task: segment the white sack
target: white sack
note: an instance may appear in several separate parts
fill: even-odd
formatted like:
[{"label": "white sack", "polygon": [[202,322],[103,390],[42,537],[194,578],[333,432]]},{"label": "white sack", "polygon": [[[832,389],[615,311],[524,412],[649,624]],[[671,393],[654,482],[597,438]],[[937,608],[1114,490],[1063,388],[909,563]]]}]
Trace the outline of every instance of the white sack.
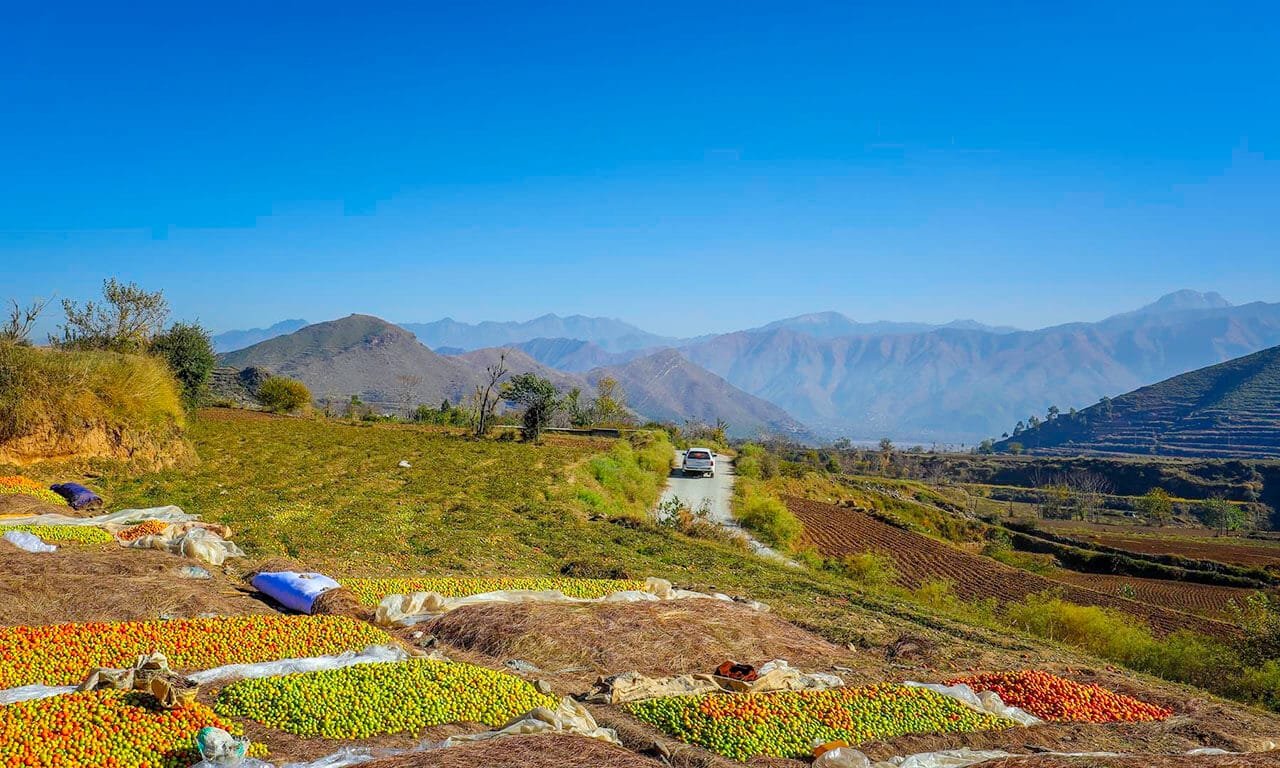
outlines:
[{"label": "white sack", "polygon": [[438,746],[445,748],[461,743],[489,740],[506,736],[551,733],[574,734],[622,746],[615,730],[599,727],[589,711],[572,698],[563,697],[555,710],[545,707],[539,707],[513,719],[500,729],[462,736],[450,737]]},{"label": "white sack", "polygon": [[250,583],[257,589],[291,610],[307,614],[311,613],[316,599],[322,594],[340,587],[338,582],[327,576],[317,573],[302,573],[291,571],[263,572],[254,576]]}]

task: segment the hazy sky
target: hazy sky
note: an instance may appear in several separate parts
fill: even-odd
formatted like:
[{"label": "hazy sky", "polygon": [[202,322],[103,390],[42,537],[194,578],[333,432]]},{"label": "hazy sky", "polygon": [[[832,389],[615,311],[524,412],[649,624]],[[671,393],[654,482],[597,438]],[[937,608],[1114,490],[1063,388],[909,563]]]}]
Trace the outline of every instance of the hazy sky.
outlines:
[{"label": "hazy sky", "polygon": [[89,296],[107,274],[165,289],[177,314],[221,330],[295,317],[322,320],[360,310],[393,320],[524,319],[550,311],[618,316],[658,332],[684,335],[743,327],[802,312],[835,308],[857,319],[978,320],[1029,327],[1109,315],[1182,287],[1220,291],[1234,302],[1280,299],[1280,11],[1271,3],[721,3],[612,3],[248,3],[10,4],[0,33],[0,297]]}]

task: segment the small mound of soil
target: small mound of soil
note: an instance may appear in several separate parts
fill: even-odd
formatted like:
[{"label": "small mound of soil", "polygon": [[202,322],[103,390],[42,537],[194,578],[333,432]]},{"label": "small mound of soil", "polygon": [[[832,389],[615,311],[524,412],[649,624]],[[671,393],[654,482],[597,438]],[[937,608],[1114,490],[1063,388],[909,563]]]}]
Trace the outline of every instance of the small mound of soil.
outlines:
[{"label": "small mound of soil", "polygon": [[86,517],[99,514],[99,510],[86,510],[79,512],[65,504],[54,504],[29,496],[21,494],[0,494],[0,526],[8,524],[2,517],[17,516],[33,516],[54,513],[70,517]]},{"label": "small mound of soil", "polygon": [[[274,612],[271,607],[212,566],[157,550],[123,548],[111,543],[97,547],[75,545],[61,546],[56,552],[44,554],[27,553],[6,544],[0,550],[0,625],[35,625],[69,622],[146,620],[162,616],[192,617],[205,613],[232,615]],[[190,565],[203,567],[213,575],[211,579],[187,579],[179,576],[180,569]]]},{"label": "small mound of soil", "polygon": [[420,628],[448,645],[480,656],[491,665],[511,659],[524,659],[564,682],[592,683],[597,676],[633,671],[656,676],[712,671],[726,659],[758,665],[774,658],[786,659],[793,665],[809,670],[829,668],[833,664],[849,663],[851,653],[768,613],[709,598],[669,601],[637,603],[558,604],[540,603],[478,605],[457,609]]},{"label": "small mound of soil", "polygon": [[474,768],[479,765],[488,768],[657,768],[658,762],[617,746],[579,736],[552,734],[515,736],[385,759],[367,763],[367,768]]}]

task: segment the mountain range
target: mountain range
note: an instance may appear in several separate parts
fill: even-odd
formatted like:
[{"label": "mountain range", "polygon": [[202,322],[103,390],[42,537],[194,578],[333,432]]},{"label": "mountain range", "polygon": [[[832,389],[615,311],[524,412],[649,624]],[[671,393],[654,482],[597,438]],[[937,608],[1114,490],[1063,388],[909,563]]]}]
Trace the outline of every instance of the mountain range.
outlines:
[{"label": "mountain range", "polygon": [[266,328],[256,328],[244,330],[232,330],[215,335],[211,337],[215,353],[221,353],[228,352],[244,348],[272,338],[288,334],[308,325],[307,321],[300,319],[291,319],[278,322]]},{"label": "mountain range", "polygon": [[1083,410],[1049,418],[994,444],[997,451],[1008,451],[1015,445],[1037,453],[1094,452],[1226,457],[1268,457],[1280,454],[1280,345],[1223,363],[1185,373],[1113,398],[1105,399]]},{"label": "mountain range", "polygon": [[[454,352],[497,346],[514,346],[545,367],[580,376],[598,368],[620,368],[665,349],[676,349],[684,361],[720,378],[736,390],[773,405],[820,436],[871,439],[887,436],[901,442],[974,443],[1050,406],[1081,407],[1183,373],[1280,344],[1280,304],[1259,302],[1234,306],[1217,294],[1183,290],[1163,296],[1151,304],[1095,322],[1079,322],[1028,331],[958,320],[942,325],[906,322],[858,322],[834,311],[800,315],[742,331],[685,339],[662,337],[615,319],[549,315],[522,323],[460,323],[451,320],[407,325],[425,345]],[[764,424],[777,419],[757,412]]]},{"label": "mountain range", "polygon": [[595,367],[581,374],[556,369],[539,362],[519,347],[490,347],[447,356],[434,352],[403,328],[369,315],[352,315],[342,319],[315,324],[220,356],[221,365],[234,369],[263,368],[304,382],[317,400],[343,404],[353,395],[384,411],[405,413],[420,404],[438,405],[442,400],[459,403],[484,379],[485,369],[503,358],[511,375],[531,372],[551,380],[562,393],[577,388],[591,394],[597,381],[607,376],[617,379],[626,395],[627,405],[643,420],[713,424],[720,418],[728,422],[731,434],[741,437],[783,434],[798,440],[811,437],[803,426],[778,407],[746,393],[684,359],[677,350],[665,349],[605,367]]}]

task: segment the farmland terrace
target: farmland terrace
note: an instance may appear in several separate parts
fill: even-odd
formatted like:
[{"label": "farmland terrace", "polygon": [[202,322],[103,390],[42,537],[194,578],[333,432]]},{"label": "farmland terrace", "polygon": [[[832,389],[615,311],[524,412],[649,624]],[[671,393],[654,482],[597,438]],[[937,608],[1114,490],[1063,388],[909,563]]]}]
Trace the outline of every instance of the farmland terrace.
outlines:
[{"label": "farmland terrace", "polygon": [[999,603],[1019,602],[1031,595],[1059,590],[1070,602],[1113,609],[1141,618],[1159,633],[1191,630],[1218,637],[1230,637],[1237,633],[1232,625],[1176,610],[1157,606],[1042,576],[1005,565],[988,558],[966,552],[931,538],[885,523],[859,509],[788,496],[787,507],[803,522],[806,540],[825,556],[836,558],[871,550],[892,558],[900,585],[913,590],[931,581],[947,580],[960,597],[969,600],[995,598]]},{"label": "farmland terrace", "polygon": [[[695,538],[654,523],[643,514],[656,499],[667,468],[643,463],[644,451],[671,456],[671,445],[550,436],[543,445],[479,439],[442,429],[405,425],[363,425],[209,410],[197,416],[189,433],[201,462],[177,469],[144,472],[109,462],[41,464],[20,470],[43,483],[74,478],[103,492],[110,509],[172,503],[232,528],[248,555],[196,582],[177,577],[190,560],[163,551],[123,549],[114,541],[69,542],[51,556],[0,546],[0,645],[23,653],[0,656],[0,688],[29,683],[74,684],[90,666],[121,666],[152,647],[161,649],[179,671],[390,643],[417,658],[324,674],[223,681],[203,686],[194,704],[172,718],[105,691],[0,707],[0,765],[141,765],[190,766],[192,734],[199,725],[218,724],[246,733],[275,762],[316,759],[344,746],[403,748],[500,724],[534,704],[551,705],[562,695],[583,694],[597,677],[634,671],[651,676],[709,672],[724,659],[758,664],[783,656],[806,670],[840,674],[850,688],[831,695],[757,699],[722,697],[724,725],[734,736],[690,732],[661,716],[689,703],[675,701],[640,709],[601,702],[589,708],[602,725],[617,729],[622,747],[607,747],[577,736],[527,737],[398,757],[370,765],[393,768],[499,765],[640,768],[665,764],[652,756],[655,743],[674,765],[729,768],[725,755],[774,754],[759,764],[801,768],[812,744],[796,734],[832,734],[825,722],[843,723],[873,758],[963,747],[1029,752],[1098,750],[1143,755],[1146,766],[1179,765],[1188,749],[1209,746],[1240,753],[1272,748],[1280,717],[1115,666],[1051,642],[963,621],[884,595],[824,568],[794,568],[756,558],[717,538]],[[765,601],[773,610],[761,611],[741,602],[674,601],[572,605],[472,605],[415,628],[385,630],[368,624],[370,606],[384,591],[428,586],[460,596],[502,585],[549,586],[594,595],[652,574],[690,588]],[[971,674],[1029,670],[1107,689],[1109,705],[1029,727],[1013,727],[897,685],[904,680],[940,682]],[[835,519],[839,526],[813,525],[811,535],[848,549],[844,523],[862,525],[856,534],[904,553],[903,575],[914,585],[939,571],[977,597],[995,588],[1011,600],[1040,586],[932,540],[856,517],[855,510],[792,499],[797,513]],[[356,598],[323,608],[337,615],[294,616],[247,584],[249,573],[283,565],[334,574]],[[65,722],[116,724],[140,719],[151,725],[121,738],[98,738],[92,728],[51,727]],[[1149,616],[1167,629],[1208,623],[1190,614],[1152,609]],[[89,754],[100,748],[127,751],[77,763],[58,762],[56,754]],[[1195,758],[1207,768],[1250,764],[1251,756]],[[1027,706],[1073,706],[1066,698],[1037,694]],[[763,722],[752,713],[781,706],[788,718]],[[427,637],[452,663],[422,658]]]}]

